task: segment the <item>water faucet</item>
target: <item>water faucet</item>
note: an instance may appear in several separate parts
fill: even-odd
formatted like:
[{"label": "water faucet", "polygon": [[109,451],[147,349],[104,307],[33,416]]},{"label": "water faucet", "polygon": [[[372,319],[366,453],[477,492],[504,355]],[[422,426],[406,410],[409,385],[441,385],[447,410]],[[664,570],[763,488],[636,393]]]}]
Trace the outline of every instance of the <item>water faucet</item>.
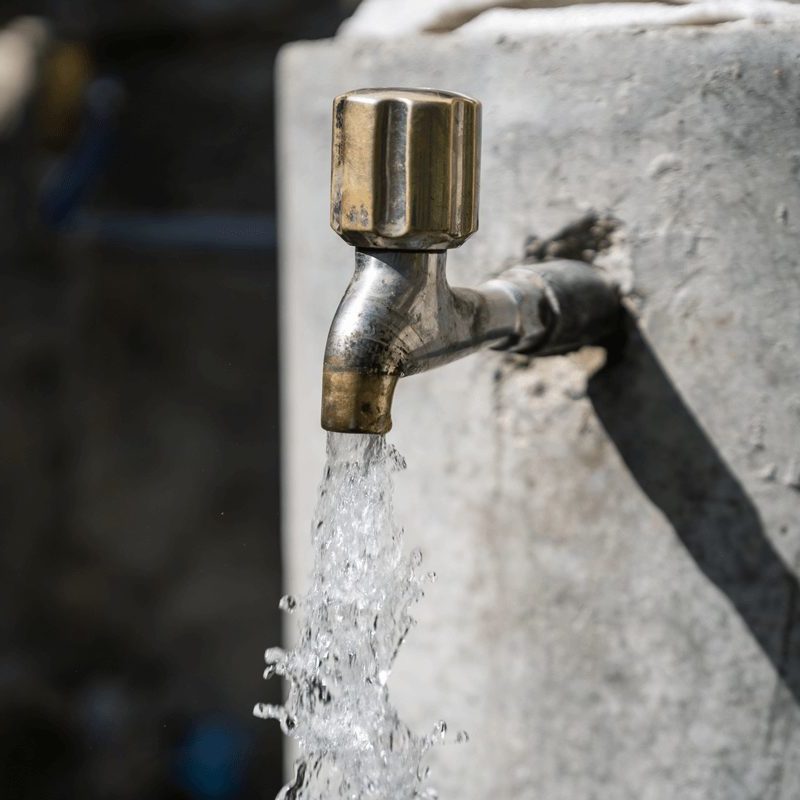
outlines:
[{"label": "water faucet", "polygon": [[475,288],[454,288],[447,283],[445,267],[447,249],[460,246],[478,227],[478,211],[481,103],[464,95],[428,89],[362,89],[338,96],[333,103],[331,226],[345,241],[355,246],[355,272],[336,313],[327,340],[323,369],[322,428],[347,433],[385,433],[390,429],[392,400],[398,379],[437,367],[485,347],[540,356],[565,353],[604,339],[620,324],[619,292],[598,269],[584,262],[560,260],[512,267]]}]

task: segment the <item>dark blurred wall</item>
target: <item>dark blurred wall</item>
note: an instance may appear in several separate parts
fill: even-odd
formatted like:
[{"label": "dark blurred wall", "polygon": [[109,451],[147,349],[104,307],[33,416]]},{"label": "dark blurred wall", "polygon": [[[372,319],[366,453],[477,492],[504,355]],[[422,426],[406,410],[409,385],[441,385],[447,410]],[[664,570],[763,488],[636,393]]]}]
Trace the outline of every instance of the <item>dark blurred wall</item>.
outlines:
[{"label": "dark blurred wall", "polygon": [[278,700],[279,687],[261,682],[263,647],[280,641],[279,458],[274,227],[273,59],[283,41],[332,34],[345,11],[335,3],[191,0],[128,3],[83,1],[46,4],[56,38],[83,52],[90,67],[89,92],[112,92],[112,113],[95,132],[82,106],[71,130],[54,130],[40,92],[0,146],[4,183],[0,198],[0,328],[4,345],[0,354],[0,522],[4,542],[0,570],[0,798],[258,798],[274,796],[281,782],[281,737],[277,727],[250,717],[255,700]]}]

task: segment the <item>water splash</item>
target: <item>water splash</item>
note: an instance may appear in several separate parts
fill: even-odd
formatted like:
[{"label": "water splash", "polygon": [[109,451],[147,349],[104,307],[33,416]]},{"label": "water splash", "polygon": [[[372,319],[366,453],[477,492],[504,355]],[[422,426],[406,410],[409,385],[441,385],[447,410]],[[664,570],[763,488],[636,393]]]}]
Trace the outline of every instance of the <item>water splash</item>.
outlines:
[{"label": "water splash", "polygon": [[338,796],[350,800],[408,800],[438,796],[427,783],[428,769],[422,765],[426,751],[446,736],[446,724],[440,721],[429,736],[417,736],[402,722],[390,701],[387,683],[399,648],[415,621],[408,610],[423,594],[424,585],[436,576],[420,574],[421,552],[403,553],[403,531],[395,522],[392,501],[392,473],[406,468],[402,457],[382,436],[328,434],[327,461],[312,528],[314,562],[310,589],[301,599],[286,595],[279,604],[286,613],[300,612],[298,645],[288,652],[278,648],[267,649],[265,678],[281,675],[288,680],[288,697],[282,706],[258,704],[253,711],[259,717],[277,719],[285,733],[297,740],[301,755],[296,764],[294,779],[279,793],[279,800],[329,800]]}]

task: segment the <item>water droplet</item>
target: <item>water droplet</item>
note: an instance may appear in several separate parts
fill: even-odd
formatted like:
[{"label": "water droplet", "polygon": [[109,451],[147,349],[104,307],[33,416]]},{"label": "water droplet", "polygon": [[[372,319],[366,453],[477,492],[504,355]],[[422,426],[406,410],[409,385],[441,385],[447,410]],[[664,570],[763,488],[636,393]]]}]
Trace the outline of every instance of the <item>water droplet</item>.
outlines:
[{"label": "water droplet", "polygon": [[420,566],[423,560],[423,556],[421,548],[414,548],[411,553],[411,562],[412,566],[416,567]]},{"label": "water droplet", "polygon": [[434,583],[437,579],[437,573],[434,571],[429,571],[426,576],[427,580],[431,583]]},{"label": "water droplet", "polygon": [[456,743],[465,743],[469,742],[470,738],[468,732],[465,730],[460,730],[456,735],[456,740],[455,738]]},{"label": "water droplet", "polygon": [[264,654],[264,660],[268,665],[282,663],[285,659],[286,653],[282,648],[276,647],[269,647]]},{"label": "water droplet", "polygon": [[271,719],[282,720],[285,715],[285,711],[283,707],[264,703],[257,703],[254,708],[253,712],[255,716],[264,719]]},{"label": "water droplet", "polygon": [[280,610],[288,613],[292,613],[296,609],[297,605],[297,601],[295,597],[291,595],[287,594],[282,597],[279,602],[279,606]]}]

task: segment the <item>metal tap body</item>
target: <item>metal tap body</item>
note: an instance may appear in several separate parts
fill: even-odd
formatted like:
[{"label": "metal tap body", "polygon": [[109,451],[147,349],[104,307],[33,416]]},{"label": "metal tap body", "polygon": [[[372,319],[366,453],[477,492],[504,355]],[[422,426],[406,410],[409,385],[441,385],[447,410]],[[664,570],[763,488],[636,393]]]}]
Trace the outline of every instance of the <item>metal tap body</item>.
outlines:
[{"label": "metal tap body", "polygon": [[397,379],[446,364],[484,347],[540,355],[563,353],[600,339],[616,327],[619,310],[617,293],[597,270],[582,262],[558,261],[514,267],[473,289],[449,287],[446,275],[446,251],[356,250],[356,270],[332,323],[324,357],[322,425],[325,429],[343,432],[385,433],[391,426],[391,406]]},{"label": "metal tap body", "polygon": [[449,287],[445,273],[446,249],[460,246],[478,227],[480,139],[480,102],[463,95],[427,89],[364,89],[342,95],[334,99],[331,189],[331,228],[356,248],[356,270],[330,328],[323,368],[322,427],[336,432],[386,433],[391,426],[391,403],[398,378],[434,368],[486,346],[542,355],[565,352],[601,338],[615,326],[619,310],[617,292],[588,264],[565,261],[515,267],[473,289]]}]

